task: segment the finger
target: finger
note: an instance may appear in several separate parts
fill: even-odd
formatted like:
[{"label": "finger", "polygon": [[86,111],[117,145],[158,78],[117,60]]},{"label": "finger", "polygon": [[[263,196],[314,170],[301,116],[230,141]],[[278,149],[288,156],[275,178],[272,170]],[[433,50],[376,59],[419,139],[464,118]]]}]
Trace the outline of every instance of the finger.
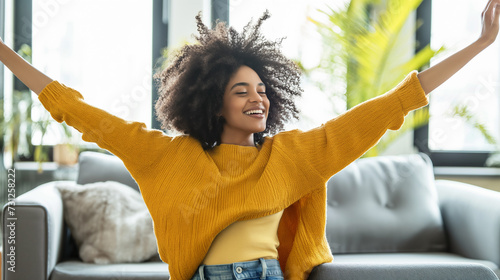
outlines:
[{"label": "finger", "polygon": [[487,11],[489,6],[490,6],[492,0],[489,0],[487,4],[486,2],[486,6],[484,8],[483,13],[482,11],[481,15],[485,15],[483,14],[486,13],[486,11]]},{"label": "finger", "polygon": [[491,8],[491,11],[487,11],[489,12],[487,13],[490,18],[492,24],[497,25],[498,23],[498,16],[500,13],[500,0],[495,0],[490,3]]},{"label": "finger", "polygon": [[491,3],[493,0],[489,0],[484,9],[482,12],[483,17],[484,15],[485,14],[486,14],[489,7],[490,7]]},{"label": "finger", "polygon": [[494,6],[496,6],[492,3],[495,1],[491,0],[490,0],[485,8],[483,17],[486,22],[489,23],[492,18],[491,14]]},{"label": "finger", "polygon": [[500,0],[490,0],[487,5],[484,12],[483,19],[487,25],[491,25],[494,20],[494,15],[493,13],[495,8],[499,1]]},{"label": "finger", "polygon": [[495,7],[495,12],[493,16],[494,16],[493,23],[494,26],[498,26],[499,24],[500,8],[500,4],[496,4]]}]

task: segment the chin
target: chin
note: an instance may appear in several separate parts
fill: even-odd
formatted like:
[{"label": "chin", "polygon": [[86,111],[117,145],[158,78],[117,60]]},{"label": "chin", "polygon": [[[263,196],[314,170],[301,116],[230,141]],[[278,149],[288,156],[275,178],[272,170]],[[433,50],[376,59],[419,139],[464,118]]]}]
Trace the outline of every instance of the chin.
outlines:
[{"label": "chin", "polygon": [[260,133],[264,132],[266,128],[262,128],[264,129],[259,129],[254,132],[255,133]]},{"label": "chin", "polygon": [[255,132],[253,133],[258,133],[262,132],[266,130],[266,125],[262,126],[264,127],[259,127],[254,130]]}]

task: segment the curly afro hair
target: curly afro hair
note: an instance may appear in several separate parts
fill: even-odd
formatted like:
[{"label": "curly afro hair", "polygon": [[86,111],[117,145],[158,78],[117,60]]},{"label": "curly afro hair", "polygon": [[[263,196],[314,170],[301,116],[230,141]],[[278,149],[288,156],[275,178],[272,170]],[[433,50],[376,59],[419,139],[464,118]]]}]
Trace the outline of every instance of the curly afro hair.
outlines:
[{"label": "curly afro hair", "polygon": [[299,110],[297,109],[293,99],[301,95],[303,90],[300,86],[300,71],[297,65],[281,53],[280,49],[283,38],[272,42],[265,39],[260,32],[260,28],[264,20],[268,19],[270,15],[267,9],[255,25],[251,26],[251,20],[244,28],[240,35],[233,27],[227,28],[226,23],[217,21],[213,30],[204,25],[201,18],[201,12],[196,16],[198,36],[194,36],[198,43],[185,45],[176,52],[173,58],[169,58],[168,66],[155,74],[155,78],[159,84],[159,98],[155,104],[157,118],[162,124],[162,128],[168,130],[174,129],[182,133],[187,134],[199,140],[204,150],[209,150],[221,144],[221,136],[225,120],[217,115],[223,107],[223,98],[226,86],[231,76],[243,65],[250,67],[258,74],[266,87],[266,94],[270,102],[270,107],[265,131],[258,133],[254,133],[254,145],[261,145],[266,134],[270,135],[275,134],[284,129],[284,125],[291,117],[298,119]]}]

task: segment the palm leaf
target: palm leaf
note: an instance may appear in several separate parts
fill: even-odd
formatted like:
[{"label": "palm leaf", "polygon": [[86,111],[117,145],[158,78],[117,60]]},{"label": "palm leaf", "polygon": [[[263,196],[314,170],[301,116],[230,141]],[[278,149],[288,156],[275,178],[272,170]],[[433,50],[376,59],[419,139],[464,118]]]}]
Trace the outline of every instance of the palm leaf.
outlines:
[{"label": "palm leaf", "polygon": [[477,117],[472,113],[469,110],[465,105],[454,105],[453,110],[452,117],[458,117],[464,119],[464,121],[470,124],[481,133],[488,143],[494,145],[498,145],[497,141],[491,132],[487,129],[485,124],[477,119]]},{"label": "palm leaf", "polygon": [[[320,89],[334,88],[331,83],[337,83],[341,80],[346,82],[345,90],[336,92],[331,90],[326,93],[331,96],[344,95],[347,105],[347,109],[390,90],[394,87],[412,70],[419,69],[429,63],[430,59],[443,50],[442,48],[436,51],[425,45],[417,54],[409,57],[407,53],[401,54],[400,50],[407,50],[407,41],[412,40],[413,32],[403,32],[406,23],[410,15],[420,4],[423,0],[388,0],[383,2],[378,0],[352,0],[345,6],[337,10],[330,8],[318,11],[327,17],[324,22],[309,17],[309,21],[315,24],[324,41],[323,58],[318,66],[310,69],[311,72],[320,71],[331,77],[330,81],[318,82]],[[423,108],[408,115],[402,128],[397,131],[389,131],[377,144],[363,156],[375,156],[387,148],[390,143],[408,131],[427,123],[429,119],[428,108]]]}]

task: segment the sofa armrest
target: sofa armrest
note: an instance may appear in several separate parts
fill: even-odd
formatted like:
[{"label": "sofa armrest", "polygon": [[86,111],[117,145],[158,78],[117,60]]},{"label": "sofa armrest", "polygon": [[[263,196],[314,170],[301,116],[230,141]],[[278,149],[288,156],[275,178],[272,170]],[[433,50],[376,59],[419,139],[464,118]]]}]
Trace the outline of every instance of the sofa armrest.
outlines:
[{"label": "sofa armrest", "polygon": [[325,263],[317,266],[313,269],[308,278],[310,280],[321,280],[332,279],[341,280],[345,279],[354,280],[363,280],[367,279],[374,280],[399,280],[403,279],[414,280],[426,279],[441,280],[446,280],[450,279],[459,280],[498,280],[498,278],[491,269],[481,264],[475,264],[471,263],[463,264],[444,263],[422,264],[367,264],[345,263],[336,263]]},{"label": "sofa armrest", "polygon": [[458,254],[469,258],[487,260],[491,261],[500,266],[500,193],[495,191],[490,190],[464,183],[447,180],[436,180],[436,186],[440,202],[440,207],[449,242],[450,252]]},{"label": "sofa armrest", "polygon": [[[6,280],[23,279],[31,279],[36,280],[40,279],[47,280],[50,274],[57,262],[60,255],[64,221],[63,216],[63,203],[59,192],[54,186],[59,183],[68,184],[74,184],[74,182],[68,181],[60,181],[58,182],[51,182],[41,185],[26,193],[20,196],[15,200],[14,215],[10,215],[9,202],[4,206],[2,220],[3,240],[2,267],[2,279]],[[15,249],[10,247],[15,245]],[[11,243],[15,240],[15,244]]]}]

